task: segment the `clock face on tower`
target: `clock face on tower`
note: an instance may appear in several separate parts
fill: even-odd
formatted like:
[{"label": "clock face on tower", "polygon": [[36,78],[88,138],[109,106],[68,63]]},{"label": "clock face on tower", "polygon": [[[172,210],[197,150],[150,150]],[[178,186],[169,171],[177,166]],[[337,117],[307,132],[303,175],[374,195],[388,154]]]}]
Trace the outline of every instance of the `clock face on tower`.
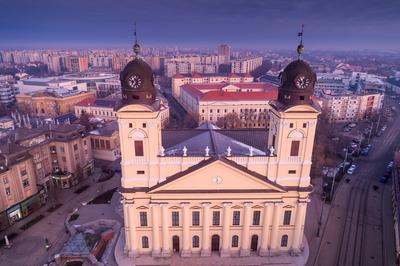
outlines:
[{"label": "clock face on tower", "polygon": [[294,82],[295,82],[296,87],[299,89],[306,89],[310,84],[310,79],[305,76],[301,75],[300,75],[296,77]]},{"label": "clock face on tower", "polygon": [[135,75],[130,75],[132,76],[129,76],[127,80],[129,82],[127,82],[130,88],[133,89],[139,89],[142,85],[142,80],[139,76]]}]

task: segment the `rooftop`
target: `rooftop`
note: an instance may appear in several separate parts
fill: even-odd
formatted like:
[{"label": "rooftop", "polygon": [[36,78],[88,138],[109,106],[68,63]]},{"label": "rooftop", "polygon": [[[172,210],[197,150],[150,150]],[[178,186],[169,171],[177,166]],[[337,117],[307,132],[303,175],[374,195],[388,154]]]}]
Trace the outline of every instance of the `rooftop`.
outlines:
[{"label": "rooftop", "polygon": [[[194,96],[203,101],[245,101],[276,100],[278,95],[278,89],[276,86],[269,83],[261,83],[253,82],[251,83],[236,83],[230,84],[226,83],[206,84],[188,84],[181,86],[182,89]],[[231,91],[236,88],[241,91]],[[254,89],[259,91],[247,91]],[[227,87],[232,86],[234,87]]]},{"label": "rooftop", "polygon": [[91,136],[92,135],[105,136],[111,136],[116,132],[118,132],[118,122],[116,121],[112,121],[97,128],[97,129],[90,131]]},{"label": "rooftop", "polygon": [[165,150],[164,152],[166,156],[184,156],[184,146],[187,150],[185,155],[190,156],[205,156],[207,147],[209,150],[209,156],[228,156],[228,146],[232,156],[250,156],[251,153],[254,156],[269,156],[268,145],[268,131],[264,129],[221,129],[211,124],[205,124],[195,129],[185,130],[162,130],[162,144]]},{"label": "rooftop", "polygon": [[120,105],[120,101],[118,99],[110,98],[96,98],[92,97],[94,98],[88,98],[83,100],[77,104],[75,105],[84,107],[88,106],[101,107],[108,108],[112,108],[115,110],[117,110],[118,109]]}]

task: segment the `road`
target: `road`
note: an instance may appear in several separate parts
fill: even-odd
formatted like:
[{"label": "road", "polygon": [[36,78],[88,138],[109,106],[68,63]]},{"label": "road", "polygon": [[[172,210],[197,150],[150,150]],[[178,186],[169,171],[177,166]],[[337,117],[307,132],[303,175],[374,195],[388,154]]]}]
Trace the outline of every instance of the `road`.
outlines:
[{"label": "road", "polygon": [[169,88],[164,90],[165,94],[164,95],[168,101],[168,102],[170,109],[170,120],[169,127],[176,128],[184,128],[185,126],[185,120],[187,116],[187,112],[186,111],[177,101],[173,96],[171,93],[171,89]]},{"label": "road", "polygon": [[[393,150],[400,142],[400,116],[396,116],[388,123],[389,127],[381,137],[372,139],[373,148],[368,157],[358,157],[355,162],[357,169],[353,175],[347,175],[338,186],[333,200],[323,223],[323,229],[319,243],[315,251],[316,255],[309,258],[308,265],[338,266],[355,265],[369,266],[384,265],[394,265],[395,260],[393,222],[392,218],[391,179],[385,184],[379,183],[378,178],[384,174],[388,162],[393,159]],[[346,178],[350,179],[349,183],[345,182]]]}]

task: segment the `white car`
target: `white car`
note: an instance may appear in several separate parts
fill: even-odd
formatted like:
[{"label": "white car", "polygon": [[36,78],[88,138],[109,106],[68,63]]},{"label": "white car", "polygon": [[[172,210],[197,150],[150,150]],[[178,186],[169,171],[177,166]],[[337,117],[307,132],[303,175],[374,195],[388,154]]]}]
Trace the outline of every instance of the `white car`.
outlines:
[{"label": "white car", "polygon": [[354,173],[354,169],[350,168],[347,170],[347,174],[352,175]]}]

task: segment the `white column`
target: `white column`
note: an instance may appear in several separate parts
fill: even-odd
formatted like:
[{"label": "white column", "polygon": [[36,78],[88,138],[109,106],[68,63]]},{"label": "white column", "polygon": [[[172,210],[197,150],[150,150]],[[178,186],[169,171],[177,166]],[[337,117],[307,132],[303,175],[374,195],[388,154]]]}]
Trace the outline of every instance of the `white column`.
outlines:
[{"label": "white column", "polygon": [[299,202],[297,208],[296,212],[296,216],[294,232],[292,244],[292,248],[293,252],[298,253],[300,253],[301,245],[303,236],[302,231],[303,233],[303,228],[305,216],[306,212],[307,202]]},{"label": "white column", "polygon": [[201,256],[209,256],[211,255],[210,244],[210,235],[209,230],[210,230],[209,226],[210,222],[210,203],[204,203],[202,204],[203,208],[202,216],[203,225],[202,223],[203,229],[202,233],[201,246],[202,244]]},{"label": "white column", "polygon": [[128,256],[130,257],[134,257],[139,254],[138,253],[137,239],[136,232],[136,218],[137,220],[135,207],[133,204],[129,204],[128,207],[128,213],[129,219],[128,217],[129,223],[129,234],[130,248],[128,251]]},{"label": "white column", "polygon": [[250,254],[249,237],[250,239],[250,231],[251,211],[251,207],[252,203],[248,202],[244,204],[244,211],[243,222],[241,238],[241,243],[240,256],[249,256]]},{"label": "white column", "polygon": [[268,256],[269,254],[268,245],[269,243],[271,218],[273,213],[273,208],[274,204],[271,202],[266,202],[264,206],[263,223],[262,234],[261,241],[260,256]]},{"label": "white column", "polygon": [[162,209],[162,255],[163,257],[167,257],[171,255],[170,242],[172,241],[169,236],[169,221],[168,208],[168,204],[160,204],[160,205]]},{"label": "white column", "polygon": [[230,230],[231,220],[232,220],[231,213],[231,207],[232,203],[224,203],[223,206],[224,206],[223,221],[223,227],[222,244],[221,257],[229,257],[230,255],[229,242],[230,244],[230,233],[229,235]]},{"label": "white column", "polygon": [[281,223],[282,219],[281,215],[283,203],[275,203],[274,208],[273,220],[271,236],[270,250],[272,255],[277,254],[278,252],[278,241],[279,231],[279,227]]},{"label": "white column", "polygon": [[183,245],[181,255],[183,257],[190,257],[191,253],[190,246],[191,241],[190,240],[190,229],[189,231],[190,225],[190,210],[189,208],[190,204],[188,203],[182,203],[181,205],[183,208]]},{"label": "white column", "polygon": [[152,249],[152,255],[153,257],[157,257],[160,256],[161,252],[160,245],[160,232],[159,218],[159,209],[158,204],[150,204],[152,212],[152,237],[153,235],[152,244],[153,244]]},{"label": "white column", "polygon": [[124,221],[125,239],[124,253],[127,254],[131,248],[130,235],[130,230],[129,217],[128,206],[128,202],[127,204],[125,200],[123,202]]}]

